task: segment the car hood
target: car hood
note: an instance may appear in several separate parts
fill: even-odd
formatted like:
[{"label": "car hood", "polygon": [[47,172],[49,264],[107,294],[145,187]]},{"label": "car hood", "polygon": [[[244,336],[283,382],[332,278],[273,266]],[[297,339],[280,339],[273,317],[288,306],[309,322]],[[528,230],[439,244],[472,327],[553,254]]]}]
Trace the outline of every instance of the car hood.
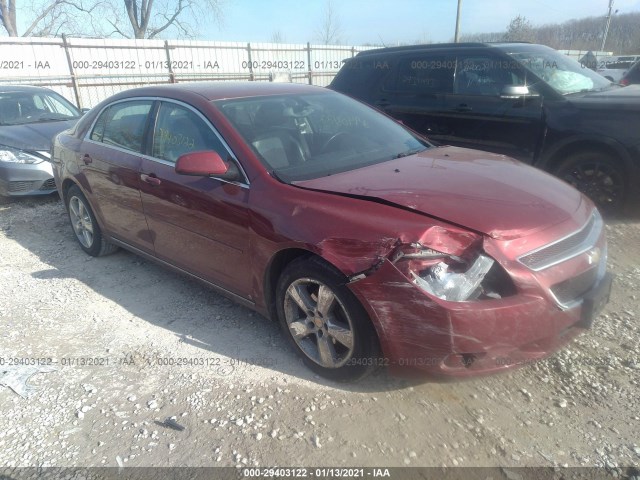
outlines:
[{"label": "car hood", "polygon": [[551,175],[507,157],[469,149],[446,146],[426,150],[418,154],[346,172],[310,180],[293,182],[300,187],[346,195],[389,203],[459,225],[501,239],[518,238],[560,223],[574,216],[584,198],[578,191]]},{"label": "car hood", "polygon": [[0,145],[31,151],[49,151],[54,137],[59,133],[74,126],[78,119],[72,120],[48,122],[4,126],[0,126]]},{"label": "car hood", "polygon": [[567,99],[573,104],[580,107],[591,108],[615,107],[616,109],[633,110],[640,110],[640,85],[631,85],[626,87],[613,88],[608,90],[602,91],[579,93],[567,96]]}]

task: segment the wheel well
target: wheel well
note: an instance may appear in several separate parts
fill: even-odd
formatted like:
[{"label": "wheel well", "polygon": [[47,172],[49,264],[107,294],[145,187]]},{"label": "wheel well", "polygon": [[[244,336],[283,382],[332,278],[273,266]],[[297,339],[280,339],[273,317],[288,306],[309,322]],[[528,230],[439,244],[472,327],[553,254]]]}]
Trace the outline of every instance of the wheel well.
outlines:
[{"label": "wheel well", "polygon": [[63,197],[62,199],[64,204],[66,205],[67,201],[67,193],[70,188],[76,184],[73,181],[69,179],[65,179],[62,184],[62,189]]},{"label": "wheel well", "polygon": [[277,319],[275,296],[275,290],[280,276],[289,263],[299,258],[315,256],[312,252],[302,249],[293,248],[280,251],[273,257],[265,274],[264,285],[264,294],[265,300],[271,319]]},{"label": "wheel well", "polygon": [[546,170],[553,173],[564,160],[574,154],[582,152],[590,152],[597,151],[602,152],[622,161],[621,163],[626,169],[626,164],[614,148],[602,143],[596,142],[586,142],[582,141],[580,142],[572,143],[562,147],[556,152],[553,155],[546,164]]}]

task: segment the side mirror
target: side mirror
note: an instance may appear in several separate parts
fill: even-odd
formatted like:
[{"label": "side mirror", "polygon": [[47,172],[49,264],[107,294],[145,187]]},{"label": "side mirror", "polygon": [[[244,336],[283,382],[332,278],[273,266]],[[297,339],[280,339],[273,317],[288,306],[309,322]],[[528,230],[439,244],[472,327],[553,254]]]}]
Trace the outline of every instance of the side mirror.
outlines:
[{"label": "side mirror", "polygon": [[531,92],[526,84],[523,86],[509,85],[504,87],[500,95],[500,98],[507,99],[516,99],[527,96],[530,97],[536,97],[540,95],[535,92]]},{"label": "side mirror", "polygon": [[198,151],[181,155],[177,160],[175,167],[176,173],[183,175],[200,176],[215,177],[231,181],[239,179],[239,173],[235,164],[225,162],[216,151]]}]

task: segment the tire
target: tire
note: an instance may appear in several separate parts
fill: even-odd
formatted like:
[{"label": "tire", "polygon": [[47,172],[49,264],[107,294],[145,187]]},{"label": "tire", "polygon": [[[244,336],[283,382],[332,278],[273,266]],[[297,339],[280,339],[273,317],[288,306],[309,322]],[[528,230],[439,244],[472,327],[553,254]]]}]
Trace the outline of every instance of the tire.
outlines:
[{"label": "tire", "polygon": [[[316,257],[293,260],[284,270],[278,282],[276,292],[277,310],[278,318],[284,333],[303,360],[307,367],[319,375],[334,381],[352,382],[363,378],[374,370],[379,349],[377,336],[366,312],[360,303],[345,285],[345,277],[331,266]],[[322,298],[328,301],[318,306],[319,294],[322,290]]]},{"label": "tire", "polygon": [[625,206],[627,193],[626,172],[623,164],[610,154],[599,151],[592,151],[588,152],[581,152],[571,155],[561,163],[555,171],[556,175],[589,197],[603,213],[611,215],[622,211]]},{"label": "tire", "polygon": [[82,249],[88,254],[95,257],[107,255],[116,251],[118,247],[106,241],[103,236],[100,228],[86,198],[79,188],[75,185],[70,187],[66,195],[67,209],[72,229]]}]

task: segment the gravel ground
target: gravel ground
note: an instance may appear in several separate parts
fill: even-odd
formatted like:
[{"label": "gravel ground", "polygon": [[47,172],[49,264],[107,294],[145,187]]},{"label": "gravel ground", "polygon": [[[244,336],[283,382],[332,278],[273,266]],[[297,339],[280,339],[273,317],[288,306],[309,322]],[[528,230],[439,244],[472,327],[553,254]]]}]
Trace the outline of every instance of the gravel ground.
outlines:
[{"label": "gravel ground", "polygon": [[[332,384],[310,373],[288,347],[275,324],[191,281],[124,251],[98,259],[86,256],[76,244],[63,206],[56,198],[4,200],[0,205],[0,359],[6,372],[10,359],[50,359],[38,362],[44,371],[32,376],[30,382],[37,390],[27,399],[0,385],[0,466],[400,466],[600,466],[613,475],[626,475],[640,464],[640,351],[638,315],[640,308],[640,222],[631,220],[608,226],[610,268],[617,274],[612,299],[591,330],[553,357],[507,374],[457,383],[420,382],[391,378],[383,371],[353,386]],[[183,430],[168,427],[163,421],[171,416]]]}]

